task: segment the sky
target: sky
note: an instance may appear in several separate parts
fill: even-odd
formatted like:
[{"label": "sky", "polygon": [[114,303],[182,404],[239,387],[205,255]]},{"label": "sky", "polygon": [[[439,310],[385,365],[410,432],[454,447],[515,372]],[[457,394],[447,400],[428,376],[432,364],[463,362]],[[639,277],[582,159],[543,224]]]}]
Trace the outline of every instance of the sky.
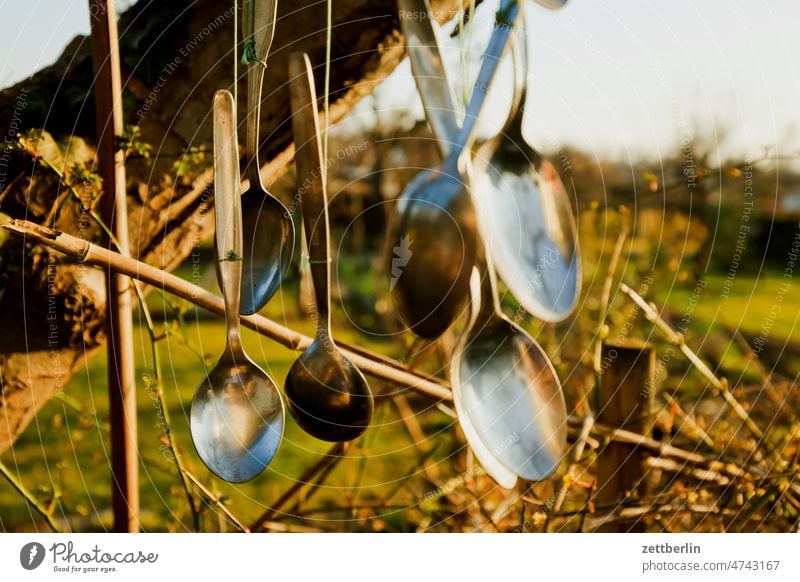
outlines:
[{"label": "sky", "polygon": [[[800,77],[798,63],[800,56],[800,3],[793,0],[571,0],[562,11],[549,11],[529,1],[528,12],[532,81],[528,94],[527,134],[535,146],[550,152],[566,144],[600,155],[632,159],[672,154],[687,137],[697,133],[719,145],[723,158],[753,155],[767,145],[786,155],[800,151]],[[88,33],[88,0],[0,0],[0,34],[6,39],[4,57],[0,56],[0,86],[7,86],[52,63],[75,34]],[[380,109],[409,108],[421,117],[407,64],[401,67],[377,94]],[[487,0],[479,12],[466,60],[474,61],[488,38],[490,15],[498,0]],[[500,76],[496,93],[488,105],[487,127],[500,121],[507,102],[508,75]],[[462,68],[459,53],[464,48],[458,39],[448,41],[448,68],[457,74]],[[130,2],[117,0],[120,11]]]}]

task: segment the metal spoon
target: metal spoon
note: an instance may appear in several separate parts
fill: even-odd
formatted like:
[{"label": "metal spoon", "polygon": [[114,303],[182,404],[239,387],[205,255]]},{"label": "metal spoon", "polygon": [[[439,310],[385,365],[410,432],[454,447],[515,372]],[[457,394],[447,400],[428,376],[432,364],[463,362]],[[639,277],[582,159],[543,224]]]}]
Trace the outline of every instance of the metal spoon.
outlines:
[{"label": "metal spoon", "polygon": [[516,97],[506,126],[500,134],[482,146],[474,160],[476,186],[472,192],[479,219],[480,232],[491,253],[499,275],[523,307],[531,314],[546,321],[561,321],[574,310],[580,295],[580,261],[576,228],[569,196],[555,168],[527,143],[523,135],[524,106],[528,82],[527,49],[523,12],[523,25],[518,27],[512,49],[516,61],[515,74]]},{"label": "metal spoon", "polygon": [[[438,27],[433,19],[428,0],[398,0],[403,30],[406,37],[408,53],[416,85],[420,94],[429,124],[442,154],[447,157],[460,129],[457,119],[455,107],[456,100],[453,95],[441,54],[438,32]],[[479,437],[468,416],[460,416],[459,422],[474,454],[488,475],[503,487],[509,489],[514,486],[517,480],[517,475],[498,462]],[[461,390],[457,383],[451,382],[454,393]]]},{"label": "metal spoon", "polygon": [[402,251],[401,265],[393,258],[392,296],[399,315],[418,336],[429,338],[438,337],[448,328],[456,317],[469,292],[469,278],[475,260],[477,229],[475,212],[468,192],[471,184],[469,149],[473,140],[476,122],[485,101],[485,97],[507,43],[518,9],[517,0],[502,0],[496,19],[496,24],[486,51],[473,94],[468,105],[464,125],[447,159],[435,170],[424,171],[411,182],[399,199],[389,232],[389,239]]},{"label": "metal spoon", "polygon": [[412,71],[424,108],[426,116],[441,153],[445,158],[449,154],[452,144],[457,138],[460,130],[458,105],[458,100],[454,97],[451,83],[449,82],[440,47],[438,23],[434,19],[428,0],[398,0],[401,26],[406,37],[407,49]]},{"label": "metal spoon", "polygon": [[246,143],[247,173],[250,184],[242,199],[242,206],[244,237],[244,262],[241,314],[252,314],[260,310],[276,292],[285,276],[292,258],[294,241],[294,225],[289,212],[283,204],[265,189],[261,181],[258,154],[261,94],[267,58],[274,34],[277,5],[277,0],[245,0],[243,10],[245,39],[253,44],[255,59],[250,59],[247,70],[247,136]]},{"label": "metal spoon", "polygon": [[477,456],[479,451],[491,457],[479,459],[486,469],[501,464],[517,475],[530,480],[543,480],[556,470],[567,446],[567,411],[559,379],[546,354],[531,336],[505,316],[500,309],[491,257],[488,248],[484,261],[479,262],[479,290],[472,303],[479,305],[466,332],[460,338],[451,361],[451,380],[454,386],[453,397],[463,427],[465,419],[471,431],[465,433]]},{"label": "metal spoon", "polygon": [[199,456],[213,473],[229,482],[240,483],[251,479],[260,473],[274,457],[281,441],[284,427],[284,407],[277,387],[269,376],[247,357],[240,339],[239,308],[242,267],[241,253],[242,245],[241,213],[239,190],[238,153],[233,96],[227,91],[218,91],[214,97],[214,154],[217,272],[225,303],[227,330],[227,346],[221,358],[198,388],[193,398],[191,410],[191,435]]},{"label": "metal spoon", "polygon": [[321,162],[316,91],[310,62],[306,53],[292,53],[289,62],[290,89],[298,184],[302,184],[300,191],[304,228],[309,251],[309,264],[314,287],[317,310],[317,332],[313,342],[294,363],[285,381],[285,391],[290,412],[301,427],[311,435],[321,440],[336,442],[351,440],[361,435],[370,423],[374,407],[373,397],[366,380],[360,370],[338,350],[331,335],[329,282],[330,278],[329,227],[327,208],[326,172]]}]

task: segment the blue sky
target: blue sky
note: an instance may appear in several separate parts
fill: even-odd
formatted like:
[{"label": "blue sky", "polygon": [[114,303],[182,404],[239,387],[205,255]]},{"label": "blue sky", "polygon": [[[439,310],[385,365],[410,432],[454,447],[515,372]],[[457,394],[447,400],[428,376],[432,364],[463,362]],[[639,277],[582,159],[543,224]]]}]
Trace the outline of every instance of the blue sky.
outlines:
[{"label": "blue sky", "polygon": [[[534,82],[529,93],[528,134],[537,145],[548,150],[567,143],[601,154],[630,157],[671,153],[688,130],[699,129],[719,143],[724,155],[739,156],[763,146],[777,146],[785,154],[800,151],[800,74],[797,60],[800,56],[800,2],[788,0],[572,0],[564,10],[553,13],[530,3],[528,11],[532,47],[531,56]],[[0,32],[6,41],[0,64],[0,86],[8,85],[53,62],[73,35],[88,32],[88,0],[0,0]],[[379,95],[381,108],[412,107],[415,100],[407,67],[400,70]],[[488,13],[497,0],[488,0],[479,21],[487,31]],[[449,50],[452,69],[459,69],[457,40]],[[485,35],[475,31],[475,46],[485,41]],[[501,95],[489,109],[501,110],[503,99]],[[120,10],[129,2],[118,0]]]}]

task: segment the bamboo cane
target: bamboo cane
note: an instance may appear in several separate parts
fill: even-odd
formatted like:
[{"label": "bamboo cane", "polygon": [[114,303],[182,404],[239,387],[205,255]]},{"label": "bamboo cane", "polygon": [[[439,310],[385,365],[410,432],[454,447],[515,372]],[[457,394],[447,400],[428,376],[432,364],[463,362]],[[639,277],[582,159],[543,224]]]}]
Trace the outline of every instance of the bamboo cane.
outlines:
[{"label": "bamboo cane", "polygon": [[[135,532],[139,530],[139,512],[137,426],[132,308],[129,277],[109,269],[106,273],[107,307],[106,328],[108,340],[108,384],[111,446],[112,503],[114,519],[114,530],[120,532]],[[122,95],[118,35],[114,0],[89,0],[93,59],[95,78],[94,93],[95,99],[98,165],[104,191],[101,203],[103,221],[109,228],[119,250],[123,255],[128,253],[128,227],[125,182],[124,154],[119,144],[123,131]],[[110,248],[112,236],[107,236],[105,242]]]}]

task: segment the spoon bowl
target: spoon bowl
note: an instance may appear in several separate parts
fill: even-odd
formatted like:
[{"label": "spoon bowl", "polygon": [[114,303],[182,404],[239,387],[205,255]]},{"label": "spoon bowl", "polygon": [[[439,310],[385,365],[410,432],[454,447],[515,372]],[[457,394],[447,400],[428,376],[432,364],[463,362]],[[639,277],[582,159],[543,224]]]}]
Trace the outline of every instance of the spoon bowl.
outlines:
[{"label": "spoon bowl", "polygon": [[236,361],[227,353],[217,364],[198,389],[192,403],[191,412],[192,441],[202,460],[212,472],[226,481],[237,483],[248,481],[260,473],[275,455],[282,439],[284,421],[282,403],[276,385],[268,375],[249,359]]},{"label": "spoon bowl", "polygon": [[469,277],[475,259],[476,241],[476,219],[471,201],[465,190],[465,181],[453,163],[439,171],[428,170],[418,175],[407,188],[407,194],[400,199],[390,231],[393,240],[399,243],[393,249],[391,290],[397,312],[414,333],[422,337],[437,338],[460,313],[469,290]]},{"label": "spoon bowl", "polygon": [[286,276],[293,254],[294,226],[286,207],[258,184],[254,186],[251,178],[251,185],[242,197],[243,227],[245,234],[243,259],[244,263],[241,314],[246,315],[254,314],[264,307],[277,291]]},{"label": "spoon bowl", "polygon": [[566,407],[559,380],[547,356],[537,342],[520,327],[508,319],[495,306],[490,313],[484,306],[484,313],[462,337],[451,363],[456,407],[462,426],[467,425],[473,438],[470,443],[477,452],[479,448],[490,455],[488,459],[480,459],[484,466],[499,463],[515,474],[530,480],[544,480],[556,470],[566,449],[567,438]]},{"label": "spoon bowl", "polygon": [[367,429],[374,407],[373,399],[366,380],[360,370],[338,350],[326,348],[322,343],[315,341],[294,363],[287,377],[285,386],[290,412],[303,430],[322,440],[333,442],[349,441],[361,435]]}]

